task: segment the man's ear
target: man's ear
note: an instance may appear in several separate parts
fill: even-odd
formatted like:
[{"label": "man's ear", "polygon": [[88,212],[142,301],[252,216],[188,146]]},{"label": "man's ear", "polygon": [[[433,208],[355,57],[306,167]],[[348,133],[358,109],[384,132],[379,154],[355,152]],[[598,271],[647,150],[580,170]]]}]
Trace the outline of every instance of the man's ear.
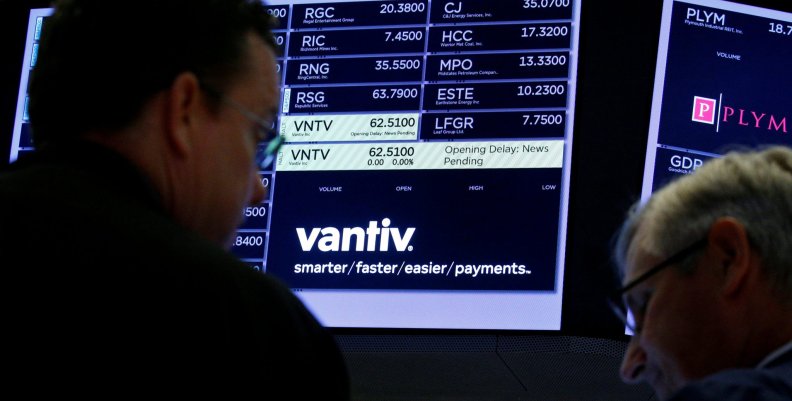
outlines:
[{"label": "man's ear", "polygon": [[168,144],[176,154],[183,156],[189,154],[193,146],[195,130],[198,125],[199,114],[202,110],[200,84],[195,74],[188,72],[183,72],[176,77],[167,91],[166,104],[167,111],[165,121]]},{"label": "man's ear", "polygon": [[723,280],[722,290],[724,295],[728,297],[733,297],[739,294],[746,284],[750,275],[755,267],[752,258],[753,249],[748,238],[745,226],[736,219],[731,217],[724,217],[716,220],[712,225],[709,231],[708,237],[713,255],[720,268],[720,273]]}]

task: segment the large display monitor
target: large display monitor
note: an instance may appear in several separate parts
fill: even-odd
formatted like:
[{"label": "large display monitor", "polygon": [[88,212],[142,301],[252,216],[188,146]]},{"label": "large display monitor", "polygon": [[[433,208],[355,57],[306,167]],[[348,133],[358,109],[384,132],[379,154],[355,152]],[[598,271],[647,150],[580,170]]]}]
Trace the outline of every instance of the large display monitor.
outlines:
[{"label": "large display monitor", "polygon": [[[286,141],[271,170],[260,172],[271,196],[260,205],[245,209],[247,219],[240,228],[232,251],[256,268],[287,283],[326,326],[364,328],[560,330],[561,324],[580,9],[580,0],[460,1],[399,0],[395,1],[271,1],[267,2],[269,12],[281,20],[275,36],[283,54],[277,60],[281,78],[281,110],[278,129]],[[33,148],[27,120],[27,80],[36,63],[38,42],[50,8],[31,11],[10,156],[10,161]]]}]

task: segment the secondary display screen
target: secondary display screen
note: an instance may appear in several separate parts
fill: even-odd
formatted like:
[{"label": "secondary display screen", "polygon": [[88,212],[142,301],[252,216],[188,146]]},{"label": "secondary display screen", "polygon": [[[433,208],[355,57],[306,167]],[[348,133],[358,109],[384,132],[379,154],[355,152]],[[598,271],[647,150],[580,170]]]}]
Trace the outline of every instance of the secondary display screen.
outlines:
[{"label": "secondary display screen", "polygon": [[792,145],[792,73],[792,13],[715,0],[694,0],[678,1],[666,0],[664,5],[649,136],[642,193],[643,200],[674,177],[692,172],[705,161],[740,146],[752,147],[769,144]]},{"label": "secondary display screen", "polygon": [[[287,283],[327,327],[547,330],[560,330],[576,75],[580,4],[573,0],[455,1],[394,1],[268,1],[267,10],[281,21],[274,34],[283,54],[277,59],[281,80],[281,101],[278,130],[285,140],[271,170],[260,172],[270,196],[260,205],[245,209],[246,220],[239,229],[232,251],[255,268]],[[50,10],[34,10],[31,17],[11,158],[32,149],[25,110],[27,74],[35,65],[38,34]]]},{"label": "secondary display screen", "polygon": [[644,202],[657,190],[675,178],[692,172],[707,160],[721,155],[732,149],[777,144],[791,146],[792,90],[792,14],[770,9],[716,0],[664,0],[649,132],[641,197]]}]

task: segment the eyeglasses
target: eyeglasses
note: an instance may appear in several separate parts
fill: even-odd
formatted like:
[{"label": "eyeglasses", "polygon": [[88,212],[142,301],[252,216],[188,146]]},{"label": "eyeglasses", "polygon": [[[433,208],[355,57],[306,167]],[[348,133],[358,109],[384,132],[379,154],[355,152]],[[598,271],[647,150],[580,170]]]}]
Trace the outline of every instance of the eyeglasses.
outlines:
[{"label": "eyeglasses", "polygon": [[252,112],[248,109],[237,102],[229,98],[211,86],[201,83],[202,90],[210,96],[218,100],[224,104],[234,109],[246,118],[255,124],[256,128],[255,130],[256,140],[259,145],[256,155],[256,166],[262,170],[268,169],[274,161],[280,148],[284,142],[284,138],[278,134],[276,130],[277,124],[277,118],[266,119]]},{"label": "eyeglasses", "polygon": [[703,238],[674,254],[611,294],[608,300],[609,305],[615,314],[632,333],[639,334],[641,330],[643,321],[643,314],[648,303],[648,300],[641,305],[637,311],[630,309],[624,299],[624,295],[639,284],[645,281],[667,267],[678,263],[684,260],[700,249],[705,247],[708,242],[708,238]]}]

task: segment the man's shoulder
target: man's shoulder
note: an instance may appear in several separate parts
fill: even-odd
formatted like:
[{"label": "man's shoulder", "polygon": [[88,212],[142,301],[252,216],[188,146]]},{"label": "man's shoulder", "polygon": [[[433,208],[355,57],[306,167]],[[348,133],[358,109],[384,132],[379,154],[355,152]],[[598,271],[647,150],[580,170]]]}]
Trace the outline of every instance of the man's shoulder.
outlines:
[{"label": "man's shoulder", "polygon": [[670,401],[703,400],[717,400],[721,401],[744,400],[771,401],[792,400],[792,360],[788,360],[783,363],[760,369],[732,369],[715,374],[690,384],[682,389],[672,397]]}]

